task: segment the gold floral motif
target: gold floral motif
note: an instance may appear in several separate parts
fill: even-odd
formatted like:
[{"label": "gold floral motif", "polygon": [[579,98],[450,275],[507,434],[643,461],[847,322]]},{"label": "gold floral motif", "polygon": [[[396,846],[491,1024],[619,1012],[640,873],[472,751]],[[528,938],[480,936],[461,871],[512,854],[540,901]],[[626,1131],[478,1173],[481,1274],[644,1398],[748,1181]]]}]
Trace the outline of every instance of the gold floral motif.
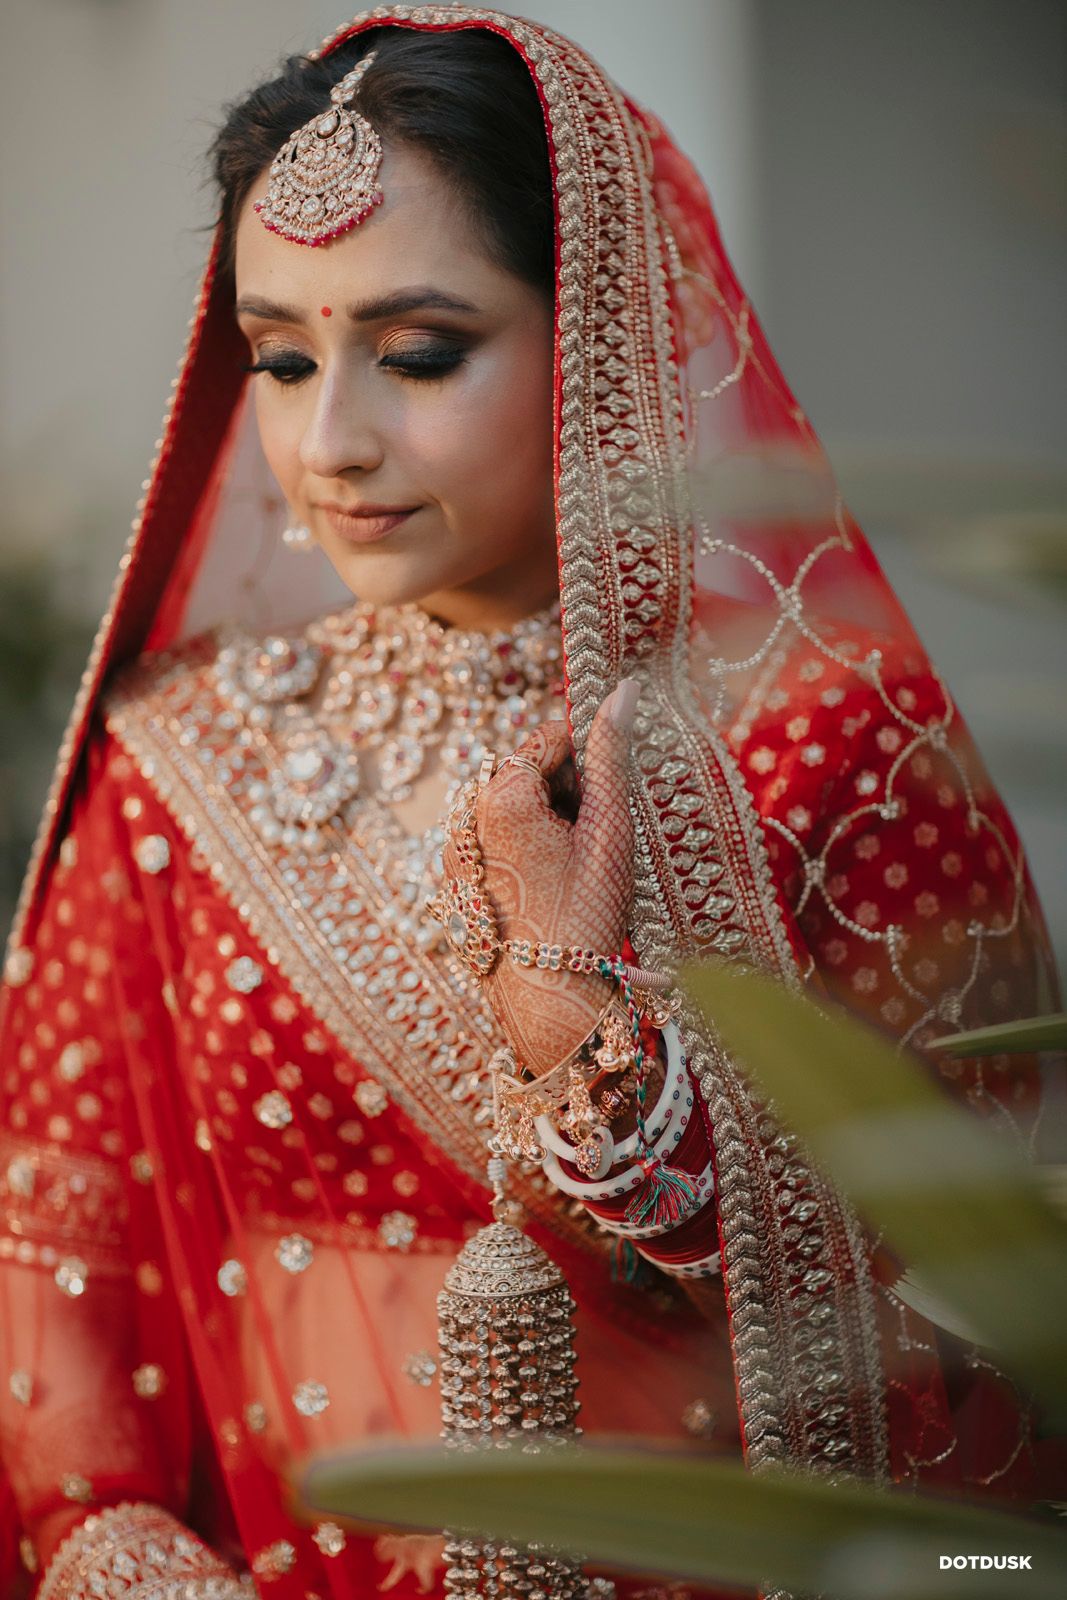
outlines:
[{"label": "gold floral motif", "polygon": [[151,875],[157,875],[162,872],[169,866],[171,857],[169,843],[163,835],[153,834],[143,836],[135,842],[133,852],[136,861],[141,870]]},{"label": "gold floral motif", "polygon": [[244,1419],[249,1430],[254,1433],[260,1433],[266,1430],[267,1422],[267,1415],[265,1406],[260,1401],[251,1401],[244,1408]]},{"label": "gold floral motif", "polygon": [[716,1420],[715,1414],[705,1399],[699,1398],[691,1402],[684,1408],[681,1420],[686,1431],[695,1437],[706,1438],[713,1434]]},{"label": "gold floral motif", "polygon": [[139,1151],[130,1157],[130,1167],[131,1175],[138,1184],[149,1185],[154,1179],[154,1169],[152,1161],[147,1151]]},{"label": "gold floral motif", "polygon": [[401,1367],[403,1374],[419,1387],[429,1387],[437,1371],[437,1360],[427,1351],[417,1351],[406,1356]]},{"label": "gold floral motif", "polygon": [[79,1257],[66,1257],[55,1268],[54,1281],[62,1293],[70,1298],[79,1298],[86,1290],[89,1270],[84,1260]]},{"label": "gold floral motif", "polygon": [[4,981],[12,988],[20,988],[28,983],[34,968],[34,952],[26,947],[13,946],[7,954],[4,965]]},{"label": "gold floral motif", "polygon": [[388,1104],[388,1097],[381,1085],[370,1080],[366,1080],[358,1083],[353,1091],[353,1098],[358,1108],[366,1116],[372,1118],[382,1115]]},{"label": "gold floral motif", "polygon": [[156,1363],[146,1363],[137,1367],[132,1374],[132,1382],[135,1394],[141,1399],[156,1399],[165,1391],[167,1379],[163,1368]]},{"label": "gold floral motif", "polygon": [[296,1559],[296,1550],[288,1540],[279,1540],[257,1551],[251,1563],[253,1573],[259,1578],[268,1581],[280,1578],[293,1569]]},{"label": "gold floral motif", "polygon": [[298,1233],[282,1237],[275,1250],[275,1257],[284,1270],[293,1275],[298,1275],[304,1272],[311,1266],[314,1259],[314,1248],[311,1240]]},{"label": "gold floral motif", "polygon": [[231,1298],[245,1294],[247,1290],[247,1274],[244,1266],[238,1259],[232,1258],[223,1262],[217,1272],[217,1283],[222,1293]]},{"label": "gold floral motif", "polygon": [[341,1554],[346,1547],[347,1539],[344,1531],[338,1524],[327,1521],[317,1525],[313,1534],[313,1541],[324,1556],[332,1558]]},{"label": "gold floral motif", "polygon": [[31,1157],[19,1155],[15,1157],[9,1162],[7,1170],[7,1181],[11,1195],[21,1198],[31,1198],[34,1194],[36,1186],[37,1167]]},{"label": "gold floral motif", "polygon": [[9,1388],[13,1397],[20,1405],[27,1407],[31,1404],[34,1390],[34,1385],[32,1375],[24,1369],[17,1369],[11,1372],[9,1380]]},{"label": "gold floral motif", "polygon": [[[141,1293],[151,1298],[157,1297],[162,1293],[163,1285],[163,1275],[157,1263],[153,1261],[148,1260],[138,1263],[134,1276],[137,1287]],[[179,1192],[179,1202],[181,1197]]]},{"label": "gold floral motif", "polygon": [[66,1083],[74,1083],[82,1077],[86,1069],[86,1056],[84,1047],[80,1041],[72,1041],[63,1048],[57,1063],[57,1073]]},{"label": "gold floral motif", "polygon": [[263,969],[252,957],[244,956],[232,960],[225,971],[225,980],[229,987],[241,994],[250,994],[263,982]]},{"label": "gold floral motif", "polygon": [[417,1224],[414,1217],[400,1210],[394,1210],[383,1215],[379,1228],[379,1234],[383,1244],[390,1249],[407,1250],[414,1241],[417,1234]]},{"label": "gold floral motif", "polygon": [[280,1130],[288,1126],[294,1120],[291,1104],[285,1095],[279,1091],[269,1091],[257,1100],[253,1107],[253,1112],[257,1120],[270,1130]]},{"label": "gold floral motif", "polygon": [[293,1402],[296,1409],[303,1415],[310,1418],[319,1415],[327,1409],[330,1403],[330,1398],[326,1385],[314,1380],[306,1380],[298,1384],[293,1393]]}]

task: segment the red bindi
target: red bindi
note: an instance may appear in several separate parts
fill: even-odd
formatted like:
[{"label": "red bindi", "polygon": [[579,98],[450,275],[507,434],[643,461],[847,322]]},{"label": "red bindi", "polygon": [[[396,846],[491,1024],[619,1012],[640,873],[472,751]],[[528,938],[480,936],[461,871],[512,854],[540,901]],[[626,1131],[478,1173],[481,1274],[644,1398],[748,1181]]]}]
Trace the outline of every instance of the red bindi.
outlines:
[{"label": "red bindi", "polygon": [[332,309],[326,305],[321,308],[321,313],[324,317],[328,317],[332,315]]}]

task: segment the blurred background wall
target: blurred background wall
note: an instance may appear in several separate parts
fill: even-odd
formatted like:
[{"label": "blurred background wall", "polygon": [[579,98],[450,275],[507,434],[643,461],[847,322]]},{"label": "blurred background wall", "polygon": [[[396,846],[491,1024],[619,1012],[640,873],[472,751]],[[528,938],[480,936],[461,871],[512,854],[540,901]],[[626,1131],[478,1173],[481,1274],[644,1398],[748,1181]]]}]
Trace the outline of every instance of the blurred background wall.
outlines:
[{"label": "blurred background wall", "polygon": [[[1061,957],[1067,952],[1067,627],[1067,362],[1067,233],[1065,99],[1067,12],[1053,0],[530,0],[523,12],[569,31],[667,122],[709,180],[727,243],[789,379],[826,442],[850,499],[970,721],[1027,841]],[[0,20],[3,268],[0,277],[0,442],[4,487],[0,533],[0,930],[9,912],[63,720],[147,470],[207,241],[212,205],[201,159],[223,102],[240,94],[288,52],[309,47],[345,18],[331,0],[5,0]]]}]

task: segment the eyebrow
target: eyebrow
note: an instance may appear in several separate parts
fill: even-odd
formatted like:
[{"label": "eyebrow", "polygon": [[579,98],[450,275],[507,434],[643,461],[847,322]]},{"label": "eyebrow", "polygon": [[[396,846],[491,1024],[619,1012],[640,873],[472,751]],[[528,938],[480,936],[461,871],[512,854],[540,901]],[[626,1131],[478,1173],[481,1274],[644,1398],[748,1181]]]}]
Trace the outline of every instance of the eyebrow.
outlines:
[{"label": "eyebrow", "polygon": [[[351,320],[362,323],[375,321],[419,310],[447,310],[465,313],[477,313],[478,308],[465,300],[430,287],[415,287],[396,291],[372,300],[350,304],[345,310]],[[301,325],[307,320],[300,309],[250,296],[238,300],[235,309],[236,316],[247,315],[267,321],[278,321]]]}]

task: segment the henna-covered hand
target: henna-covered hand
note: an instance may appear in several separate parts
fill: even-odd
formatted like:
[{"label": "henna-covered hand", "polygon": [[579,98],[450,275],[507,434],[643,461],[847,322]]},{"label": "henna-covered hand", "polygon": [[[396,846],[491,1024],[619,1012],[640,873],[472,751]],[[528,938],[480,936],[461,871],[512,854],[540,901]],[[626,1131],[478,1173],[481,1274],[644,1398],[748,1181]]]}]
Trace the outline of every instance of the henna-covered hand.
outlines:
[{"label": "henna-covered hand", "polygon": [[[494,908],[500,937],[583,946],[604,955],[618,952],[626,935],[633,888],[633,828],[628,789],[629,732],[638,694],[637,682],[625,678],[600,706],[589,733],[580,806],[574,822],[559,813],[569,811],[567,788],[574,774],[566,723],[544,722],[514,753],[535,766],[540,776],[521,765],[504,765],[478,796],[474,816],[484,867],[484,886]],[[522,1063],[539,1075],[554,1067],[591,1033],[611,997],[612,985],[600,976],[517,966],[505,953],[485,980],[485,995]],[[443,852],[446,877],[463,877],[452,840]]]}]

